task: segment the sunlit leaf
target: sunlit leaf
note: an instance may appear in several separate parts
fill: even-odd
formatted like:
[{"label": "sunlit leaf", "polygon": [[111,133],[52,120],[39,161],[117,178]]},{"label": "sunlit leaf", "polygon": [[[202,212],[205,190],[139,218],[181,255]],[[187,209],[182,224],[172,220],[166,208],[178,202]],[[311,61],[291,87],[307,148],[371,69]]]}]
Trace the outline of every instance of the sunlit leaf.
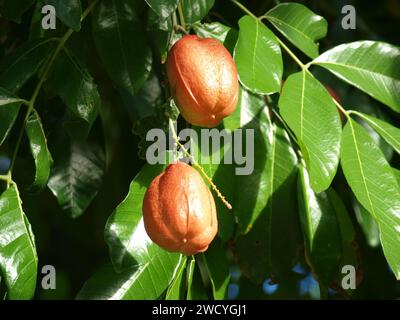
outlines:
[{"label": "sunlit leaf", "polygon": [[266,13],[265,17],[291,42],[302,51],[311,58],[315,58],[319,55],[317,41],[327,35],[327,23],[324,18],[316,14],[302,4],[296,3],[281,3],[276,6]]},{"label": "sunlit leaf", "polygon": [[32,298],[35,292],[38,262],[34,238],[29,222],[23,211],[18,190],[16,185],[12,184],[8,189],[1,194],[0,199],[0,266],[1,272],[7,287],[7,297],[10,299],[19,299],[23,300]]},{"label": "sunlit leaf", "polygon": [[347,44],[343,44],[326,51],[312,62],[327,69],[340,78],[351,84],[400,113],[400,49],[393,45],[384,42],[368,41],[358,41]]},{"label": "sunlit leaf", "polygon": [[196,262],[197,261],[193,258],[188,261],[187,272],[187,279],[188,285],[187,296],[187,300],[207,300],[207,294],[205,290],[204,284],[203,284],[199,267]]},{"label": "sunlit leaf", "polygon": [[388,143],[395,149],[397,153],[400,153],[400,129],[392,125],[387,122],[371,116],[358,112],[352,112],[357,115],[367,122],[379,135],[385,139],[387,143]]},{"label": "sunlit leaf", "polygon": [[249,16],[244,16],[239,21],[239,35],[234,54],[234,59],[237,66],[240,81],[246,88],[254,93],[265,94],[269,94],[280,91],[283,67],[281,52],[275,36],[266,26],[259,21]]},{"label": "sunlit leaf", "polygon": [[332,98],[322,84],[306,72],[304,71],[290,75],[287,79],[283,87],[279,102],[280,113],[286,122],[296,135],[308,168],[311,186],[317,193],[327,189],[331,183],[335,175],[339,161],[341,130],[341,121],[337,110]]},{"label": "sunlit leaf", "polygon": [[354,120],[350,119],[347,123],[344,129],[342,138],[341,151],[342,152],[341,163],[346,179],[360,204],[373,216],[379,227],[381,244],[386,258],[394,273],[399,280],[400,277],[400,252],[398,249],[398,243],[400,243],[400,188],[393,171],[387,162],[382,152],[373,141],[366,131],[358,124]]},{"label": "sunlit leaf", "polygon": [[167,300],[181,300],[185,299],[186,281],[186,269],[187,261],[186,256],[183,256],[181,260],[180,264],[176,270],[175,274],[171,283],[167,290],[165,298]]}]

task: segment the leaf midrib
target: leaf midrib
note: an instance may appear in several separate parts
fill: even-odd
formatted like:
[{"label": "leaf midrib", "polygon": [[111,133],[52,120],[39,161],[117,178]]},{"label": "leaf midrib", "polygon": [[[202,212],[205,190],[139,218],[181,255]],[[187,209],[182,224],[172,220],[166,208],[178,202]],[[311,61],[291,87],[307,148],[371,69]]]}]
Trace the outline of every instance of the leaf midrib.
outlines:
[{"label": "leaf midrib", "polygon": [[377,218],[374,207],[371,200],[369,190],[367,185],[366,180],[364,173],[360,156],[360,154],[357,142],[355,135],[354,127],[353,126],[352,121],[350,118],[349,123],[352,133],[352,138],[354,143],[355,149],[355,153],[356,151],[359,166],[361,173],[362,178],[364,187],[366,192],[367,196],[372,212],[373,216],[375,217],[375,220]]}]

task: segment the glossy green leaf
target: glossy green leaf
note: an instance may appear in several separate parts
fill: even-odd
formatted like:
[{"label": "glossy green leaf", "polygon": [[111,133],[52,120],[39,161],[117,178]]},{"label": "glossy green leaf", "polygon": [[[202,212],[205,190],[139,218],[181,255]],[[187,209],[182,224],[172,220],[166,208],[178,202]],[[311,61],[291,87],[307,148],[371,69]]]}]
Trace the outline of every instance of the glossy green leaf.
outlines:
[{"label": "glossy green leaf", "polygon": [[[176,253],[170,253],[162,249],[150,240],[144,228],[142,216],[142,203],[147,187],[153,178],[163,170],[164,165],[154,165],[156,166],[145,165],[144,167],[132,182],[127,196],[121,204],[117,207],[108,220],[105,229],[105,238],[109,248],[110,255],[114,268],[120,274],[131,273],[131,280],[128,285],[124,285],[117,290],[122,294],[117,299],[127,298],[134,299],[154,299],[158,298],[177,276],[179,271],[182,267],[182,262],[183,256]],[[135,270],[132,275],[132,268]]]},{"label": "glossy green leaf", "polygon": [[197,23],[192,26],[195,31],[197,35],[203,38],[213,38],[220,41],[232,54],[237,40],[238,35],[238,31],[225,25],[218,22],[211,23],[203,23],[205,24]]},{"label": "glossy green leaf", "polygon": [[1,118],[0,125],[0,146],[7,137],[18,115],[18,114],[22,100],[17,97],[8,91],[0,87],[0,120]]},{"label": "glossy green leaf", "polygon": [[339,266],[341,258],[341,244],[340,229],[337,218],[336,208],[332,202],[327,192],[323,192],[316,194],[311,187],[309,177],[305,168],[301,164],[298,183],[299,205],[300,218],[306,245],[308,261],[317,277],[324,285],[330,285],[336,278],[339,271]]},{"label": "glossy green leaf", "polygon": [[[109,218],[105,227],[105,239],[108,245],[111,260],[116,271],[119,272],[124,269],[131,267],[136,264],[138,259],[145,259],[149,258],[145,255],[141,257],[144,253],[152,248],[156,251],[157,246],[148,239],[143,239],[147,233],[141,234],[137,231],[142,220],[142,204],[145,193],[149,184],[166,167],[163,165],[150,165],[146,164],[132,181],[130,187],[128,194],[124,200],[117,207]],[[146,245],[144,240],[150,243]]]},{"label": "glossy green leaf", "polygon": [[216,300],[223,300],[226,298],[228,285],[230,280],[229,262],[226,255],[225,250],[221,243],[219,239],[215,239],[206,252],[203,254],[206,268],[211,282],[213,293],[213,298]]},{"label": "glossy green leaf", "polygon": [[56,15],[66,26],[71,28],[75,31],[79,31],[81,27],[81,23],[80,22],[82,10],[81,5],[81,0],[69,0],[68,2],[61,0],[45,0],[46,3],[54,6],[56,11]]},{"label": "glossy green leaf", "polygon": [[[264,182],[267,187],[264,192],[268,197],[268,203],[254,223],[250,231],[245,235],[238,238],[235,244],[234,253],[242,272],[255,283],[261,283],[267,278],[278,279],[290,273],[293,267],[302,244],[301,234],[299,226],[297,200],[294,196],[297,192],[297,159],[286,131],[273,123],[273,130],[270,137],[271,141],[271,148],[267,154],[268,177]],[[283,233],[287,236],[282,237]]]},{"label": "glossy green leaf", "polygon": [[341,149],[342,154],[341,163],[346,179],[360,204],[371,213],[378,224],[380,232],[380,238],[384,253],[387,260],[397,278],[400,279],[400,250],[398,250],[398,244],[400,241],[400,188],[393,171],[385,159],[381,151],[376,145],[366,131],[358,124],[354,120],[350,119],[343,130]]},{"label": "glossy green leaf", "polygon": [[[266,155],[271,154],[272,146],[270,138],[272,134],[273,129],[269,115],[269,111],[266,107],[263,98],[252,94],[243,90],[240,98],[241,104],[237,107],[241,108],[240,113],[241,131],[236,130],[242,135],[235,138],[235,148],[239,148],[236,152],[247,157],[246,164],[236,166],[235,170],[242,169],[246,166],[248,171],[239,175],[235,172],[236,176],[235,181],[235,200],[233,206],[233,212],[238,219],[240,233],[247,233],[251,228],[255,221],[266,206],[270,195],[268,192],[269,184],[265,182],[270,180],[270,169]],[[246,132],[248,130],[254,137],[250,135],[248,140]],[[248,143],[254,143],[253,151]],[[242,143],[238,142],[241,137]]]},{"label": "glossy green leaf", "polygon": [[325,52],[312,62],[327,69],[340,78],[356,87],[400,113],[400,49],[393,45],[381,42],[371,41],[359,41],[340,45]]},{"label": "glossy green leaf", "polygon": [[308,168],[312,188],[317,193],[327,189],[335,176],[339,160],[340,151],[341,123],[340,117],[332,98],[322,84],[306,72],[304,71],[289,76],[283,87],[279,102],[280,113],[288,125],[296,135]]},{"label": "glossy green leaf", "polygon": [[[197,138],[195,141],[191,136],[190,145],[190,150],[204,170],[227,200],[230,203],[234,198],[234,188],[235,184],[234,167],[232,164],[223,163],[225,162],[224,152],[233,152],[230,148],[229,140],[232,136],[231,133],[226,132],[222,135],[222,131],[218,131],[221,127],[215,128],[209,132],[208,129],[202,129],[198,127],[194,127],[194,129],[197,134]],[[214,197],[216,206],[218,222],[218,234],[224,241],[228,241],[232,234],[234,229],[234,216],[231,210],[229,210],[217,196],[210,186],[211,191]],[[212,144],[214,140],[213,138],[209,139],[209,134],[214,133],[215,138],[219,136],[220,147],[215,150],[212,150],[211,146],[217,146]],[[208,154],[206,154],[207,150],[200,148],[204,143],[205,147],[208,140]],[[219,153],[219,161],[212,158]],[[224,139],[226,135],[229,139]],[[182,133],[179,137],[183,138]]]},{"label": "glossy green leaf", "polygon": [[199,267],[196,262],[196,261],[193,256],[188,262],[187,271],[188,290],[187,291],[187,300],[206,300],[208,299],[202,279]]},{"label": "glossy green leaf", "polygon": [[[183,257],[178,254],[171,254],[150,244],[149,251],[146,251],[146,247],[143,247],[142,255],[147,256],[146,259],[134,266],[117,273],[111,265],[107,265],[96,272],[84,285],[78,294],[77,299],[80,300],[154,300],[159,299],[172,280]],[[146,235],[143,224],[141,228],[142,235]]]},{"label": "glossy green leaf", "polygon": [[[135,10],[135,3],[128,0],[112,0],[108,1],[103,1],[98,4],[93,14],[93,35],[97,48],[98,53],[109,75],[118,86],[129,91],[133,94],[137,93],[148,77],[151,69],[152,59],[152,54],[147,42],[146,34],[139,17]],[[134,35],[134,40],[131,36]]]},{"label": "glossy green leaf", "polygon": [[275,36],[268,28],[259,21],[249,16],[244,16],[239,21],[239,32],[238,41],[235,48],[234,55],[234,60],[236,64],[240,81],[246,88],[254,93],[265,94],[270,94],[280,91],[283,67],[281,52]]},{"label": "glossy green leaf", "polygon": [[0,199],[0,266],[1,272],[7,287],[7,295],[8,299],[19,299],[23,300],[32,298],[35,292],[37,272],[38,261],[34,239],[29,222],[22,209],[20,196],[16,185],[12,184],[8,189],[1,194]]},{"label": "glossy green leaf", "polygon": [[205,17],[207,15],[209,11],[214,5],[215,0],[183,0],[182,2],[181,0],[184,18],[186,23],[190,24],[199,21]]},{"label": "glossy green leaf", "polygon": [[54,71],[54,85],[59,96],[74,116],[83,120],[84,122],[83,137],[85,137],[89,132],[98,114],[100,106],[100,96],[93,79],[88,72],[70,52],[64,51],[59,56],[55,64]]},{"label": "glossy green leaf", "polygon": [[395,149],[397,153],[400,153],[400,129],[392,125],[387,122],[371,116],[358,112],[353,111],[352,113],[357,115],[367,122],[371,127]]},{"label": "glossy green leaf", "polygon": [[158,15],[162,18],[166,18],[170,16],[173,13],[177,7],[179,0],[145,0],[147,3],[154,11]]},{"label": "glossy green leaf", "polygon": [[181,35],[174,32],[172,32],[173,26],[173,20],[172,16],[168,17],[163,20],[154,13],[151,9],[148,12],[147,24],[148,36],[151,40],[152,44],[158,49],[162,64],[164,64],[166,60],[169,48],[175,41],[181,37]]},{"label": "glossy green leaf", "polygon": [[380,244],[380,240],[379,229],[377,224],[371,214],[360,204],[355,199],[353,204],[354,210],[358,223],[359,223],[368,243],[372,247],[376,247]]},{"label": "glossy green leaf", "polygon": [[316,58],[319,54],[317,41],[327,35],[327,23],[324,18],[316,14],[302,4],[296,3],[281,3],[276,6],[266,13],[265,17],[292,43],[312,59]]},{"label": "glossy green leaf", "polygon": [[36,169],[35,174],[35,178],[32,187],[37,188],[42,188],[46,186],[48,180],[50,175],[50,171],[52,164],[52,158],[49,150],[47,146],[47,140],[43,128],[39,115],[34,111],[29,117],[26,124],[25,128],[29,141],[31,152],[34,159]]},{"label": "glossy green leaf", "polygon": [[58,142],[55,149],[51,151],[54,157],[54,166],[50,178],[48,182],[48,186],[57,199],[60,206],[73,218],[80,216],[88,207],[100,188],[102,183],[105,167],[104,152],[98,145],[85,142],[71,141],[65,139]]},{"label": "glossy green leaf", "polygon": [[0,68],[0,86],[12,92],[18,91],[30,78],[37,73],[39,69],[48,58],[53,51],[55,39],[36,39],[26,43],[20,47],[13,53],[6,57]]},{"label": "glossy green leaf", "polygon": [[399,185],[400,187],[400,170],[395,168],[392,168],[393,172],[394,172],[395,178],[396,178]]},{"label": "glossy green leaf", "polygon": [[168,288],[166,293],[165,300],[181,300],[185,299],[186,283],[186,269],[187,261],[186,256],[183,256],[181,260],[180,264],[176,270],[175,274],[173,278],[172,282]]},{"label": "glossy green leaf", "polygon": [[15,22],[20,23],[21,21],[21,17],[30,7],[35,1],[36,0],[21,0],[17,1],[13,0],[3,0],[0,4],[0,14],[1,16],[14,21]]},{"label": "glossy green leaf", "polygon": [[[390,117],[385,113],[383,109],[379,107],[378,102],[373,100],[362,92],[354,88],[355,89],[351,89],[351,93],[347,95],[346,104],[353,109],[348,111],[351,113],[354,111],[371,116],[385,122],[391,123]],[[393,147],[389,144],[386,141],[369,123],[360,117],[357,117],[358,123],[362,125],[366,129],[369,134],[385,155],[385,158],[389,161],[391,160],[395,152]]]}]

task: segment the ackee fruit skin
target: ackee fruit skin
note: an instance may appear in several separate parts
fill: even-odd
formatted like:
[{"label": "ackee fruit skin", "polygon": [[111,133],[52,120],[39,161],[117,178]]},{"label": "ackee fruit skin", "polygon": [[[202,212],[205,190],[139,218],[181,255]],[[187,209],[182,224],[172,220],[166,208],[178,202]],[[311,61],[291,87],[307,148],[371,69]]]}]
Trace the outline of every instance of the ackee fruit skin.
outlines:
[{"label": "ackee fruit skin", "polygon": [[171,164],[159,175],[152,180],[146,192],[143,202],[143,212],[144,224],[147,234],[157,245],[166,250],[172,252],[179,252],[189,256],[197,253],[206,251],[209,245],[217,233],[218,227],[215,202],[213,196],[200,175],[193,167],[181,162],[176,162]]},{"label": "ackee fruit skin", "polygon": [[182,115],[186,121],[194,125],[205,127],[215,127],[227,116],[231,114],[235,110],[238,100],[239,91],[238,76],[236,66],[229,52],[221,43],[214,39],[210,38],[201,38],[195,35],[186,35],[175,43],[169,52],[166,63],[166,71],[172,95]]}]

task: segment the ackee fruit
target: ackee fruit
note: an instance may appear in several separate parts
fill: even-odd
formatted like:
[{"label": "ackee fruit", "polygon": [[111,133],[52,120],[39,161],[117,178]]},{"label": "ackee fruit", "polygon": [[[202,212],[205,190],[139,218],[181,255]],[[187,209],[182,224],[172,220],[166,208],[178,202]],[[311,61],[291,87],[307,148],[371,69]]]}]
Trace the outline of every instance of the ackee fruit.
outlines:
[{"label": "ackee fruit", "polygon": [[238,92],[239,86],[236,66],[229,52],[221,43],[214,39],[210,38],[200,38],[195,35],[186,35],[174,44],[168,55],[166,63],[166,71],[172,95],[184,119],[191,124],[206,127],[215,127],[227,116],[231,114],[235,109],[238,101]]},{"label": "ackee fruit", "polygon": [[173,252],[179,252],[189,256],[207,250],[209,245],[216,235],[218,227],[215,202],[213,196],[200,175],[193,167],[181,162],[176,162],[169,165],[162,173],[152,180],[146,192],[143,202],[143,212],[144,224],[147,234],[157,245],[166,250]]}]

